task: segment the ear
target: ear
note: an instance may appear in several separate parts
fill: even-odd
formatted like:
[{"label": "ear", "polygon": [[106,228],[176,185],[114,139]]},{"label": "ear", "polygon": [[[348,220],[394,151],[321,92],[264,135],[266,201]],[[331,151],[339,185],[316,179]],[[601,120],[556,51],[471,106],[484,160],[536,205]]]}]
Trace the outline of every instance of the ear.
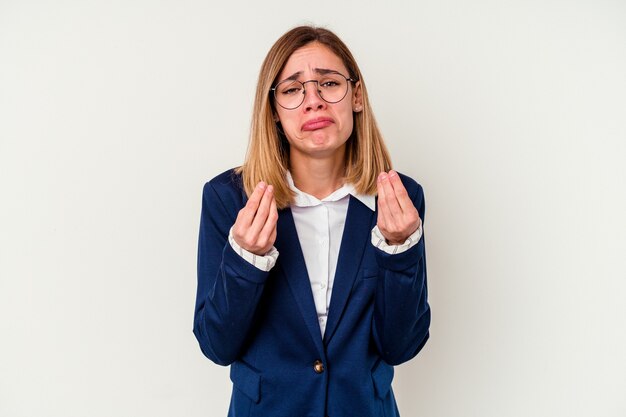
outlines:
[{"label": "ear", "polygon": [[360,80],[354,84],[352,96],[352,106],[353,112],[357,113],[362,111],[363,109],[362,90]]}]

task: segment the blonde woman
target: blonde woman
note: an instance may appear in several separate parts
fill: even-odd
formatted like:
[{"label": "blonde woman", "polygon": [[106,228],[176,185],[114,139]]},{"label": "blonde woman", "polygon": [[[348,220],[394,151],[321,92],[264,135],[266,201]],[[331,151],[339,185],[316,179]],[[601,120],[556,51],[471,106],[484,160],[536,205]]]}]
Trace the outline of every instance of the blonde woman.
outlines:
[{"label": "blonde woman", "polygon": [[372,112],[362,74],[346,45],[331,31],[305,26],[294,28],[277,40],[265,58],[258,80],[248,152],[243,166],[215,177],[204,186],[198,257],[198,283],[194,331],[204,355],[219,365],[229,365],[233,386],[229,417],[293,417],[390,417],[399,415],[391,386],[394,367],[416,356],[429,337],[430,311],[427,299],[426,265],[422,224],[425,203],[421,186],[411,179],[392,170],[390,159]]}]

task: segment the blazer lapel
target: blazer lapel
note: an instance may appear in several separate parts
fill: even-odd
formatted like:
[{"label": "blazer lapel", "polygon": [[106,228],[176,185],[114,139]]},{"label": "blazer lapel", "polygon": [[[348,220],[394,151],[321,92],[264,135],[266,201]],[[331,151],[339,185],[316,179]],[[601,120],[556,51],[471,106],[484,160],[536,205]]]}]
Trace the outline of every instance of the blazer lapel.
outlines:
[{"label": "blazer lapel", "polygon": [[286,279],[313,340],[322,355],[324,350],[312,292],[311,285],[292,214],[290,209],[286,208],[280,213],[277,225],[277,235],[275,246],[280,253],[278,262],[283,270]]},{"label": "blazer lapel", "polygon": [[329,309],[328,319],[324,337],[324,344],[328,344],[334,333],[340,320],[357,275],[366,244],[370,241],[370,237],[374,213],[365,205],[351,195],[340,248]]}]

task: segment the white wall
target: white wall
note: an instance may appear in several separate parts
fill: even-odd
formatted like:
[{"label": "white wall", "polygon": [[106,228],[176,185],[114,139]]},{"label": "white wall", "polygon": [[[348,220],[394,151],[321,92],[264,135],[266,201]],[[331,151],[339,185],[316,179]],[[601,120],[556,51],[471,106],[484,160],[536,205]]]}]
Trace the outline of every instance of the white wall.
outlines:
[{"label": "white wall", "polygon": [[427,202],[426,230],[432,325],[430,342],[415,360],[398,368],[394,385],[403,416],[455,417],[564,416],[626,416],[626,171],[626,2],[605,0],[340,2],[225,2],[218,7],[207,1],[0,1],[0,417],[225,416],[230,389],[228,371],[204,359],[191,332],[195,285],[196,244],[202,184],[217,173],[243,162],[254,86],[261,61],[276,37],[296,24],[310,22],[332,28],[350,45],[361,66],[396,167],[424,184]]}]

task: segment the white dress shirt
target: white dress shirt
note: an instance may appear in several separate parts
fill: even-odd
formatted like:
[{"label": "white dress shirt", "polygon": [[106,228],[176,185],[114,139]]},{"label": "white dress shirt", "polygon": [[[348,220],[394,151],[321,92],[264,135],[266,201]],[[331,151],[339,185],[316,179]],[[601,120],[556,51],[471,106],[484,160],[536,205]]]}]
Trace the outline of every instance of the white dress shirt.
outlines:
[{"label": "white dress shirt", "polygon": [[[375,196],[358,194],[352,184],[345,184],[334,192],[321,200],[298,189],[294,184],[290,173],[288,171],[287,178],[289,186],[296,194],[294,203],[290,206],[310,281],[322,337],[324,335],[342,236],[351,194],[374,212],[376,208]],[[419,228],[401,245],[388,245],[377,226],[372,229],[371,240],[373,245],[389,254],[401,253],[413,246],[420,240],[422,233],[422,227],[421,222]],[[255,255],[240,247],[232,238],[232,228],[229,237],[229,241],[234,250],[241,256],[261,270],[268,271],[273,267],[278,257],[278,252],[274,247],[264,256]]]}]

